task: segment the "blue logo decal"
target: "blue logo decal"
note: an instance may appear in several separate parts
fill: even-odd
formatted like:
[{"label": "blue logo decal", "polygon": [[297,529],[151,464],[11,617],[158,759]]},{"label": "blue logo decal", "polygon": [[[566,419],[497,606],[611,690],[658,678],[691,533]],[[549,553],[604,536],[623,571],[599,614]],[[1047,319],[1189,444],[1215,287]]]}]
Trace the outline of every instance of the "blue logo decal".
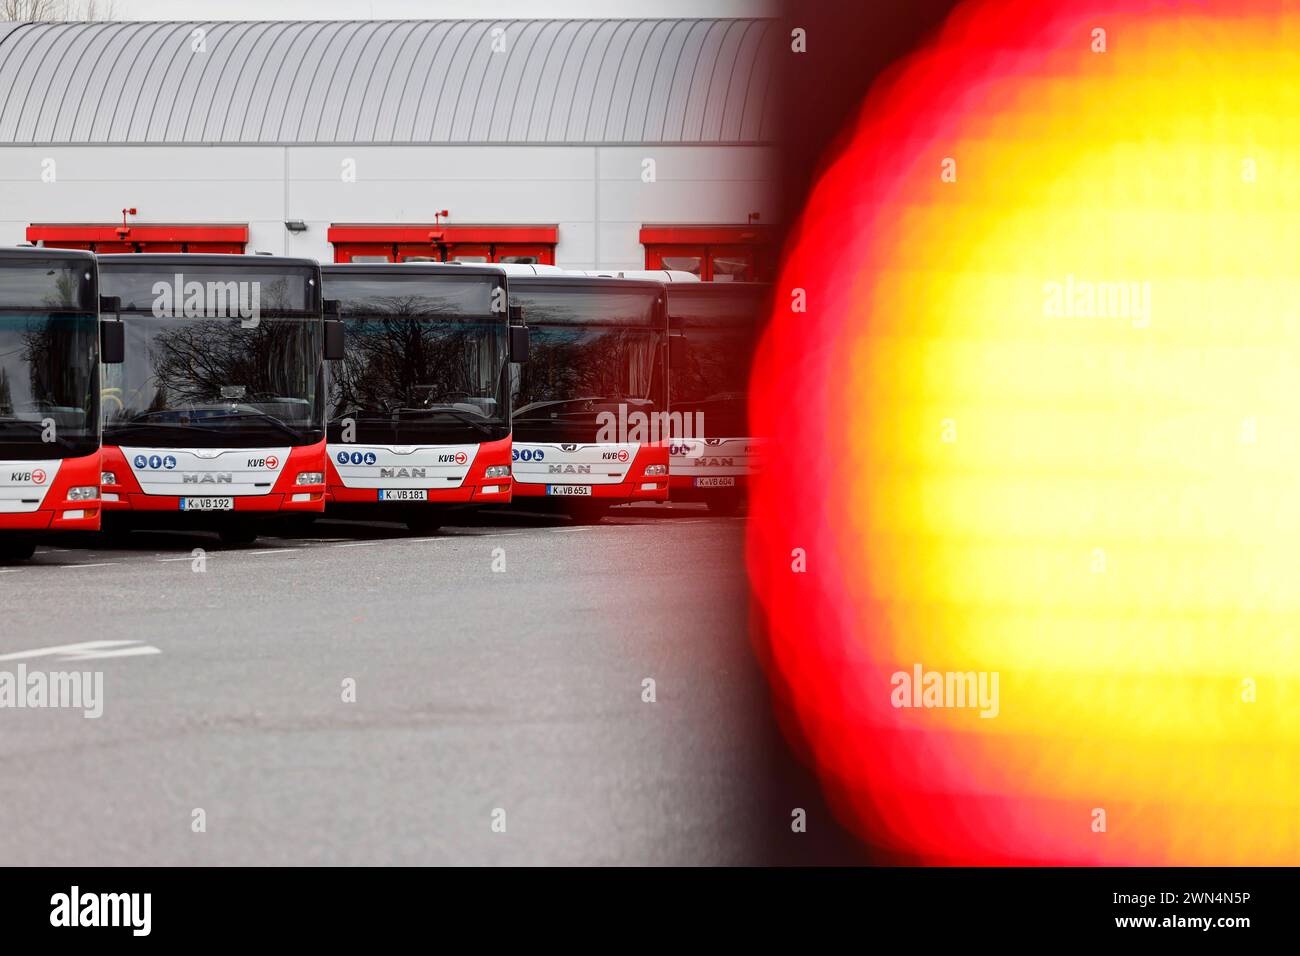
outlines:
[{"label": "blue logo decal", "polygon": [[340,451],[335,458],[340,465],[346,465],[349,460],[349,454],[345,451]]},{"label": "blue logo decal", "polygon": [[154,455],[149,458],[149,468],[156,469],[161,468],[162,464],[162,458],[158,455]]},{"label": "blue logo decal", "polygon": [[351,455],[351,463],[355,465],[361,465],[365,459],[361,452],[353,452]]},{"label": "blue logo decal", "polygon": [[175,457],[171,455],[166,455],[163,460],[163,464],[166,469],[170,470],[175,468],[177,461]]},{"label": "blue logo decal", "polygon": [[147,458],[143,455],[137,455],[133,460],[134,466],[139,469],[144,469],[147,465]]},{"label": "blue logo decal", "polygon": [[377,461],[377,456],[372,452],[366,452],[364,458],[364,463],[367,465],[374,465]]}]

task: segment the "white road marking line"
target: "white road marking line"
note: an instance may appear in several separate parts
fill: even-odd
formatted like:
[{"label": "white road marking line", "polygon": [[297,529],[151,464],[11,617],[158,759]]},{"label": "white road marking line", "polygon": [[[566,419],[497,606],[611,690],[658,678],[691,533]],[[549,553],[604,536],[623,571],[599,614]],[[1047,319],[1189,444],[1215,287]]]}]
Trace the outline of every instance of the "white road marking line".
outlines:
[{"label": "white road marking line", "polygon": [[196,559],[191,555],[186,555],[181,557],[161,558],[155,560],[159,563],[187,561],[192,561]]},{"label": "white road marking line", "polygon": [[72,644],[57,645],[17,652],[0,656],[0,661],[27,659],[52,656],[65,660],[81,660],[111,657],[161,653],[160,649],[132,640],[97,640]]},{"label": "white road marking line", "polygon": [[566,533],[586,531],[595,530],[590,527],[580,527],[578,528],[553,528],[548,530],[554,533]]},{"label": "white road marking line", "polygon": [[388,542],[380,541],[364,541],[360,542],[355,542],[340,544],[335,544],[331,547],[342,548],[368,546],[382,544]]},{"label": "white road marking line", "polygon": [[287,548],[283,549],[264,549],[245,552],[248,554],[256,556],[265,555],[291,553],[300,549],[292,548]]},{"label": "white road marking line", "polygon": [[91,568],[109,566],[113,566],[118,564],[121,562],[106,562],[102,563],[77,564],[69,565],[65,565],[59,566],[66,569],[69,568]]},{"label": "white road marking line", "polygon": [[155,646],[144,645],[125,648],[71,658],[75,660],[112,658],[160,654],[161,650]]},{"label": "white road marking line", "polygon": [[19,568],[14,568],[10,569],[0,569],[0,573],[19,573],[25,569]]}]

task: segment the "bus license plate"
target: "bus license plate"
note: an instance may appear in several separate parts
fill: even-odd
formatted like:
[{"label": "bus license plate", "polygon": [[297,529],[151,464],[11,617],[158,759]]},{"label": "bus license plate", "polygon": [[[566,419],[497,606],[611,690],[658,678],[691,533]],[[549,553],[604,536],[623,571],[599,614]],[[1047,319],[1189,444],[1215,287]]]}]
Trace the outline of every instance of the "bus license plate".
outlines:
[{"label": "bus license plate", "polygon": [[553,496],[591,496],[592,492],[591,486],[583,485],[547,485],[547,494]]},{"label": "bus license plate", "polygon": [[189,497],[180,499],[180,511],[229,511],[234,510],[234,499],[230,497]]},{"label": "bus license plate", "polygon": [[428,501],[428,492],[424,489],[379,489],[378,494],[378,500],[383,501]]},{"label": "bus license plate", "polygon": [[722,487],[735,487],[735,476],[726,476],[724,477],[697,477],[694,484],[696,488]]}]

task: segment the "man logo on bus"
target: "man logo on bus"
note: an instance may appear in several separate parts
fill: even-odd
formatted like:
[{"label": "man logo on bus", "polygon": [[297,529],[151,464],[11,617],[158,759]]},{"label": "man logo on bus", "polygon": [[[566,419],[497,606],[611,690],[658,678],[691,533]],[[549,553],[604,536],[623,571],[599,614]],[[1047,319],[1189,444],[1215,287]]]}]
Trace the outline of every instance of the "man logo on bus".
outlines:
[{"label": "man logo on bus", "polygon": [[565,452],[573,452],[577,450],[577,444],[568,443],[564,443],[560,445],[561,450]]},{"label": "man logo on bus", "polygon": [[31,478],[34,483],[39,485],[44,483],[46,481],[47,475],[45,471],[39,468],[32,471]]}]

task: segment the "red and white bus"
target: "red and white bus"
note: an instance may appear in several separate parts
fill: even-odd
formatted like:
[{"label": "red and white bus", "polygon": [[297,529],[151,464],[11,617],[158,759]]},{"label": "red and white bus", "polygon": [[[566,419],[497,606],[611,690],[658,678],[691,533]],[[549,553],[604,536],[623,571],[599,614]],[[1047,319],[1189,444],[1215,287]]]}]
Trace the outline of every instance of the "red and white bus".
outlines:
[{"label": "red and white bus", "polygon": [[[33,554],[39,534],[66,531],[97,531],[100,526],[100,304],[95,257],[91,253],[38,248],[0,249],[0,563],[25,560]],[[119,361],[120,340],[109,330],[102,355],[105,362]]]},{"label": "red and white bus", "polygon": [[511,306],[517,306],[530,335],[529,362],[512,374],[513,473],[515,504],[524,499],[559,506],[580,520],[600,520],[611,506],[635,502],[663,502],[668,498],[668,442],[660,424],[667,407],[667,321],[663,283],[570,274],[537,266],[507,265]]},{"label": "red and white bus", "polygon": [[764,283],[718,281],[702,282],[692,273],[670,270],[593,271],[586,274],[657,280],[665,284],[670,335],[670,352],[668,400],[673,438],[671,449],[671,500],[705,502],[713,512],[733,515],[746,500],[750,480],[761,465],[763,440],[750,434],[746,398],[752,357],[767,310],[772,287]]},{"label": "red and white bus", "polygon": [[320,514],[325,498],[325,360],[341,357],[341,328],[324,320],[320,267],[314,260],[263,256],[176,254],[124,254],[99,257],[101,292],[115,299],[125,337],[124,363],[104,370],[102,491],[105,528],[116,531],[139,526],[201,528],[217,531],[228,546],[252,543],[269,517]]},{"label": "red and white bus", "polygon": [[328,393],[327,512],[345,517],[396,518],[418,533],[429,533],[441,526],[450,508],[505,504],[511,501],[510,366],[526,359],[527,332],[510,326],[506,275],[499,266],[413,262],[398,264],[323,265],[326,298],[338,304],[345,337],[345,358],[332,367]]},{"label": "red and white bus", "polygon": [[750,431],[747,398],[752,357],[767,309],[772,287],[765,283],[671,281],[666,285],[671,347],[669,406],[674,427],[695,424],[675,434],[671,449],[671,496],[673,501],[703,501],[715,513],[734,514],[746,500],[752,475],[761,467],[764,442]]}]

